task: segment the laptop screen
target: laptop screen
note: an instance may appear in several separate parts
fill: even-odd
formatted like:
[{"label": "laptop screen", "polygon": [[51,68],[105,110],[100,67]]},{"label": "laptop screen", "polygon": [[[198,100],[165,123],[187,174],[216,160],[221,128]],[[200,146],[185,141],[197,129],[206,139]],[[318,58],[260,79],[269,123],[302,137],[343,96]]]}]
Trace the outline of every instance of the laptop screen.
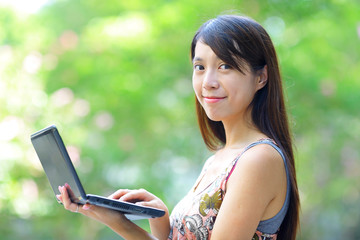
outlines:
[{"label": "laptop screen", "polygon": [[[86,195],[70,159],[63,142],[55,126],[51,126],[31,135],[31,140],[45,172],[55,194],[60,194],[58,187],[63,186],[67,183],[71,186],[72,192],[69,192],[70,197],[73,202],[85,203]],[[61,203],[58,199],[56,200]]]}]

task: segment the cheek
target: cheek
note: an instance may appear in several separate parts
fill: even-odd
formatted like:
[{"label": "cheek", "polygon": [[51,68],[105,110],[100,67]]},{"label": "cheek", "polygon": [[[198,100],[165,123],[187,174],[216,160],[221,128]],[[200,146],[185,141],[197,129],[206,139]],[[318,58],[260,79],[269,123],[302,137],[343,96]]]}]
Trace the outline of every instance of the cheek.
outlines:
[{"label": "cheek", "polygon": [[199,96],[201,96],[201,90],[202,88],[201,81],[197,80],[193,78],[192,82],[193,88],[193,89],[195,93],[199,100]]}]

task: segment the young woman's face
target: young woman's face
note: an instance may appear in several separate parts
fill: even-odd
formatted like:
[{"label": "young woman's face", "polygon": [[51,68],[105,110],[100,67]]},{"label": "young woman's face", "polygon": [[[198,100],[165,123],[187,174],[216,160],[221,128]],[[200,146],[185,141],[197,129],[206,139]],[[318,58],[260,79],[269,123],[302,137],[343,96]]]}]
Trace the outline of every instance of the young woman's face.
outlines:
[{"label": "young woman's face", "polygon": [[195,53],[193,61],[193,87],[197,98],[209,118],[214,121],[222,121],[231,120],[236,121],[240,118],[244,118],[248,108],[253,99],[255,92],[264,86],[261,80],[261,74],[253,74],[248,67],[244,71],[245,75],[223,61],[215,54],[209,46],[200,41],[198,41],[195,48]]}]

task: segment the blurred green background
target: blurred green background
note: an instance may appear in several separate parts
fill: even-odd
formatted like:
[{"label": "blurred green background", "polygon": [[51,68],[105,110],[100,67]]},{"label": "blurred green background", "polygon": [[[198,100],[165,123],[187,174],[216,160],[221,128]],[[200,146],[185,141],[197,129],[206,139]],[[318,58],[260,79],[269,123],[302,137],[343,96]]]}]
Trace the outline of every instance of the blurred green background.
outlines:
[{"label": "blurred green background", "polygon": [[[106,1],[92,0],[0,0],[0,238],[5,240],[16,239],[120,239],[112,231],[96,222],[66,211],[56,201],[30,142],[30,134],[50,124],[58,126],[87,192],[106,196],[119,188],[144,188],[159,196],[171,209],[193,184],[204,161],[211,153],[206,150],[198,131],[194,110],[194,99],[191,83],[192,69],[189,58],[190,41],[198,27],[206,20],[220,14],[233,12],[250,16],[262,24],[272,36],[279,56],[286,92],[287,102],[296,145],[296,162],[302,206],[300,239],[360,239],[360,122],[359,118],[360,86],[360,2],[356,0],[227,0],[219,1],[197,0],[151,0]],[[147,221],[138,221],[140,225],[148,229]]]}]

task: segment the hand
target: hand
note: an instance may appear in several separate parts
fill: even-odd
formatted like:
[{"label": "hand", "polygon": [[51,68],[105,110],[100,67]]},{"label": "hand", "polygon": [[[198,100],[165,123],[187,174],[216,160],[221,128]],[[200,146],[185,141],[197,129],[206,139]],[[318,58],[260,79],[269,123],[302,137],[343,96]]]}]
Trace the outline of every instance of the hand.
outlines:
[{"label": "hand", "polygon": [[168,214],[168,210],[166,206],[159,198],[147,191],[143,189],[133,190],[124,189],[120,189],[108,197],[109,198],[117,200],[129,202],[134,203],[137,205],[156,208],[163,210]]},{"label": "hand", "polygon": [[[86,216],[96,220],[108,226],[115,232],[120,235],[125,239],[154,239],[154,237],[131,221],[127,219],[124,215],[117,211],[93,205],[89,204],[86,204],[81,207],[77,204],[73,203],[69,197],[69,192],[72,192],[70,187],[67,183],[65,186],[59,186],[60,195],[57,195],[57,198],[64,204],[64,208],[72,212],[78,212]],[[116,197],[112,199],[117,199],[115,194],[111,195]]]},{"label": "hand", "polygon": [[69,196],[72,192],[71,187],[67,184],[64,186],[59,186],[59,190],[61,194],[56,197],[64,204],[64,208],[72,212],[78,212],[86,216],[101,222],[110,227],[115,221],[120,223],[125,222],[130,222],[124,215],[117,211],[97,206],[89,204],[82,205],[72,202]]},{"label": "hand", "polygon": [[165,211],[165,215],[162,217],[151,219],[149,219],[150,226],[152,234],[159,239],[167,239],[169,235],[170,229],[169,215],[168,210],[165,204],[159,198],[154,195],[143,189],[136,190],[120,189],[108,197],[110,198],[119,200],[124,201],[132,202],[138,205],[156,208],[160,209]]}]

